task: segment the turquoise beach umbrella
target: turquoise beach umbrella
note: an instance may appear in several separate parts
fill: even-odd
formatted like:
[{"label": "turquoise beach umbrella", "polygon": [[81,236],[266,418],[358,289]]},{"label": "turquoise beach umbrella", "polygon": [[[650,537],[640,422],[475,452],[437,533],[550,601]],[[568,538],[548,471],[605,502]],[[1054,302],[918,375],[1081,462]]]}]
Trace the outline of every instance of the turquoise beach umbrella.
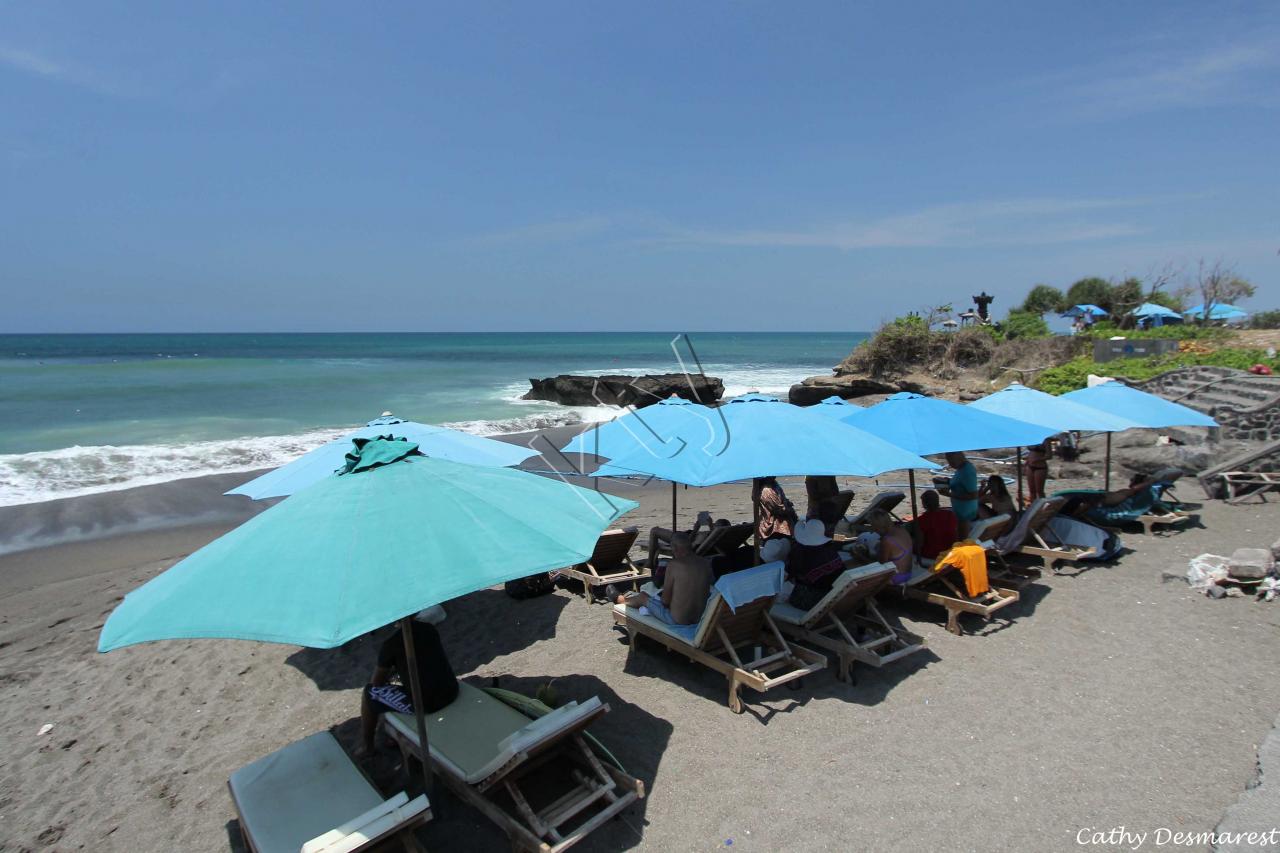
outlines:
[{"label": "turquoise beach umbrella", "polygon": [[[309,486],[199,550],[126,596],[106,621],[99,638],[100,653],[156,639],[238,638],[329,649],[398,619],[405,646],[418,737],[427,755],[427,729],[412,637],[411,613],[493,584],[587,560],[602,530],[637,504],[525,472],[504,468],[471,466],[418,455],[418,445],[402,439],[356,439],[342,471]],[[429,762],[423,763],[429,789]]]},{"label": "turquoise beach umbrella", "polygon": [[661,456],[668,456],[680,452],[686,444],[702,445],[713,442],[722,429],[722,420],[717,410],[676,397],[671,397],[656,404],[637,409],[587,430],[574,437],[561,450],[565,453],[583,453],[610,459],[640,450]]},{"label": "turquoise beach umbrella", "polygon": [[[880,403],[847,416],[844,421],[905,449],[920,455],[1001,447],[1020,447],[1039,443],[1060,430],[991,413],[952,402],[912,393],[903,392],[891,396]],[[911,478],[912,507],[915,513],[915,485],[913,472]]]},{"label": "turquoise beach umbrella", "polygon": [[856,412],[863,411],[864,407],[849,403],[840,397],[833,395],[808,408],[811,413],[840,420],[850,416]]},{"label": "turquoise beach umbrella", "polygon": [[1219,424],[1209,416],[1201,412],[1115,381],[1111,381],[1063,394],[1061,399],[1123,417],[1143,427],[1154,428],[1177,426],[1192,426],[1215,427]]},{"label": "turquoise beach umbrella", "polygon": [[341,466],[353,439],[372,438],[390,433],[418,444],[421,451],[433,458],[475,465],[504,467],[517,465],[539,452],[528,447],[473,435],[444,427],[407,421],[386,414],[349,434],[320,446],[292,461],[228,491],[226,495],[244,495],[256,500],[290,495],[331,475]]},{"label": "turquoise beach umbrella", "polygon": [[837,420],[816,415],[805,409],[760,394],[749,394],[726,402],[718,408],[723,417],[722,431],[710,445],[690,444],[674,455],[661,458],[641,449],[614,459],[591,476],[625,476],[646,475],[691,486],[704,486],[768,476],[821,475],[874,476],[889,470],[916,468],[936,469],[937,465],[871,434]]},{"label": "turquoise beach umbrella", "polygon": [[[1214,303],[1208,313],[1208,319],[1215,320],[1235,320],[1242,319],[1248,316],[1246,311],[1230,304],[1222,303]],[[1185,314],[1195,318],[1203,318],[1205,314],[1205,307],[1203,303],[1186,310]]]},{"label": "turquoise beach umbrella", "polygon": [[1067,399],[1068,395],[1056,396],[1027,387],[1019,383],[1012,383],[1008,387],[966,405],[971,408],[1051,428],[1057,433],[1071,430],[1113,432],[1143,426],[1138,423],[1107,411],[1102,411]]},{"label": "turquoise beach umbrella", "polygon": [[[1114,381],[1110,381],[1091,387],[1063,394],[1060,399],[1075,404],[1087,406],[1097,411],[1125,418],[1140,427],[1153,428],[1172,426],[1218,426],[1213,419],[1200,412]],[[1108,432],[1106,453],[1105,488],[1109,489],[1110,475],[1111,441]]]},{"label": "turquoise beach umbrella", "polygon": [[418,445],[403,440],[371,439],[351,453],[347,473],[332,475],[304,489],[202,548],[128,595],[105,622],[99,641],[100,652],[154,640],[205,637],[243,639],[331,648],[432,605],[499,583],[583,561],[590,556],[600,533],[636,503],[526,472],[503,468],[473,466],[417,455]]}]

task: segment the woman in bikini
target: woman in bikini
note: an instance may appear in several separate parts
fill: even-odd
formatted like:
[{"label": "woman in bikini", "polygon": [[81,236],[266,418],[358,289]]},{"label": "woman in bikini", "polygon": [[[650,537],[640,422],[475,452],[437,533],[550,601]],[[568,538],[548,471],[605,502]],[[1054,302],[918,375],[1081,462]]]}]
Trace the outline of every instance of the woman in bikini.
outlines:
[{"label": "woman in bikini", "polygon": [[1029,448],[1026,464],[1029,500],[1033,501],[1045,496],[1045,486],[1048,475],[1048,460],[1049,451],[1048,442]]},{"label": "woman in bikini", "polygon": [[889,513],[883,510],[874,510],[868,516],[868,521],[872,529],[879,537],[878,560],[883,563],[891,563],[897,569],[891,581],[896,584],[905,583],[910,577],[914,562],[914,545],[909,534],[895,523]]}]

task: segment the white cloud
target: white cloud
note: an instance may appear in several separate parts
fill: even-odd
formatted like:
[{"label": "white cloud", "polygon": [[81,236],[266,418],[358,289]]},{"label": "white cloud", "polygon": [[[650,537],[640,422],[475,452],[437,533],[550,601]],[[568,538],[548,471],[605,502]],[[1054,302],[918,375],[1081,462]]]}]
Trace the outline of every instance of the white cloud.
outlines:
[{"label": "white cloud", "polygon": [[1101,211],[1150,205],[1153,199],[1090,199],[1038,198],[945,204],[881,218],[838,222],[801,228],[730,230],[688,230],[671,233],[669,242],[693,244],[822,248],[849,250],[888,248],[961,248],[1052,244],[1105,239],[1142,233],[1145,229],[1125,221],[1080,221],[1080,216]]},{"label": "white cloud", "polygon": [[69,62],[55,60],[36,52],[7,45],[0,45],[0,65],[21,73],[71,85],[101,94],[117,97],[135,97],[139,94],[137,90],[102,72]]}]

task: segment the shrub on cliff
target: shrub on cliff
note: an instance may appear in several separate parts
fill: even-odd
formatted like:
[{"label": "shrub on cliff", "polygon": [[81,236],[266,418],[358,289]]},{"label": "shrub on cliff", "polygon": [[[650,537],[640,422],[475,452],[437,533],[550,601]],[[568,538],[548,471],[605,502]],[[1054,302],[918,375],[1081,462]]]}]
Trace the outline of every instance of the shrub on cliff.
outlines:
[{"label": "shrub on cliff", "polygon": [[1039,313],[1024,311],[1016,311],[1010,313],[1006,319],[998,326],[1005,340],[1027,339],[1047,337],[1051,334],[1047,324]]},{"label": "shrub on cliff", "polygon": [[1034,385],[1041,390],[1056,395],[1086,387],[1088,374],[1122,377],[1136,381],[1149,379],[1176,368],[1201,365],[1218,366],[1246,370],[1256,364],[1265,364],[1275,371],[1280,371],[1280,358],[1268,358],[1264,350],[1224,348],[1208,352],[1186,352],[1143,359],[1117,359],[1103,363],[1096,362],[1089,356],[1081,356],[1056,367],[1041,371]]}]

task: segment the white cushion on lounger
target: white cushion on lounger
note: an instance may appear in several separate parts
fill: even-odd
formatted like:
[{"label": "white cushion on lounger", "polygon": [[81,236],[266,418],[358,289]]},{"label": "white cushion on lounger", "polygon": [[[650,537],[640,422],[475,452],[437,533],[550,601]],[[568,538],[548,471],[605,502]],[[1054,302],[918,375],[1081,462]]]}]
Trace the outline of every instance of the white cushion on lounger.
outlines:
[{"label": "white cushion on lounger", "polygon": [[246,831],[260,853],[297,853],[304,843],[328,831],[349,816],[359,815],[381,805],[384,799],[365,778],[329,732],[321,732],[295,742],[232,773],[229,782]]},{"label": "white cushion on lounger", "polygon": [[625,615],[629,619],[670,635],[686,643],[694,645],[700,627],[709,621],[706,614],[711,611],[711,605],[719,600],[718,595],[713,594],[699,623],[684,625],[674,625],[664,622],[649,614],[642,614],[639,609],[620,604],[614,604],[614,611]]},{"label": "white cushion on lounger", "polygon": [[383,836],[408,820],[428,810],[428,800],[424,794],[410,801],[405,793],[401,792],[390,799],[359,816],[307,842],[302,846],[301,853],[349,853],[360,848],[373,839]]},{"label": "white cushion on lounger", "polygon": [[871,563],[844,571],[837,579],[827,594],[808,611],[802,611],[785,600],[790,594],[793,584],[785,584],[783,593],[772,607],[770,612],[773,618],[795,625],[805,625],[809,620],[810,614],[817,614],[846,593],[849,588],[859,581],[872,576],[892,572],[894,567],[880,563]]},{"label": "white cushion on lounger", "polygon": [[[603,704],[595,696],[583,703],[571,702],[536,720],[531,719],[502,701],[471,685],[459,683],[459,697],[447,707],[427,716],[427,734],[432,757],[453,774],[469,784],[479,783],[495,772],[519,753],[572,727]],[[417,743],[416,722],[412,714],[388,713],[388,722],[413,743]]]}]

